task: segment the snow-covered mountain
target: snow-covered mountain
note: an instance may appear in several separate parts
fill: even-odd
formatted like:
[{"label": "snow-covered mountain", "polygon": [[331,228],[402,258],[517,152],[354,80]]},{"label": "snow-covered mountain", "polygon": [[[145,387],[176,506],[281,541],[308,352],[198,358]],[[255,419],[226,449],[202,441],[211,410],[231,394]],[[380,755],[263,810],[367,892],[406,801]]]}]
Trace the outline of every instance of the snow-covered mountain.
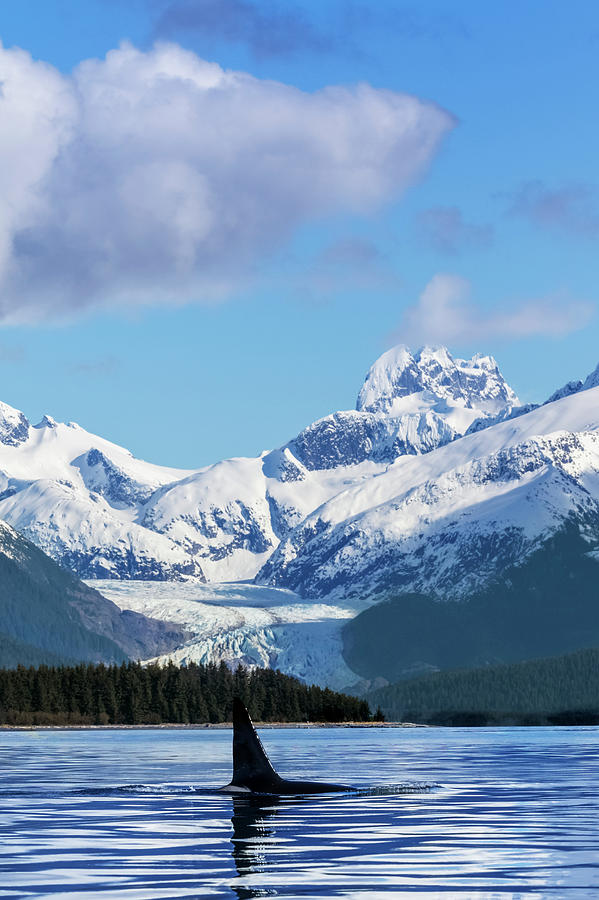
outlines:
[{"label": "snow-covered mountain", "polygon": [[57,423],[47,415],[37,426],[32,426],[21,413],[4,406],[0,412],[0,517],[57,561],[79,574],[111,574],[122,577],[175,577],[186,574],[201,576],[201,570],[183,549],[166,536],[143,527],[139,521],[138,511],[161,486],[181,477],[182,473],[135,460],[127,451],[82,429],[74,423]]},{"label": "snow-covered mountain", "polygon": [[315,511],[283,541],[261,571],[258,581],[288,588],[314,598],[339,595],[360,608],[397,589],[429,591],[441,597],[459,598],[508,566],[522,560],[568,521],[577,523],[582,532],[599,540],[599,387],[566,396],[515,418],[465,436],[428,454],[400,458],[375,480],[347,489]]},{"label": "snow-covered mountain", "polygon": [[313,511],[349,487],[371,481],[399,457],[427,453],[458,438],[476,421],[489,421],[518,402],[492,358],[477,356],[468,361],[453,358],[445,348],[426,348],[413,355],[403,346],[384,354],[370,369],[354,410],[338,412],[314,422],[284,446],[259,457],[230,459],[195,471],[184,471],[158,466],[135,459],[128,451],[73,424],[58,423],[46,415],[38,425],[31,425],[21,411],[0,404],[0,516],[62,564],[86,578],[146,579],[167,580],[190,578],[218,582],[253,578],[283,539]]},{"label": "snow-covered mountain", "polygon": [[[478,410],[490,415],[496,414],[505,407],[517,405],[518,398],[503,378],[493,357],[477,354],[470,360],[455,359],[445,347],[424,347],[413,355],[405,345],[398,345],[382,355],[370,369],[358,397],[357,410],[398,415],[416,406],[434,408],[447,419],[453,413],[458,430],[465,431],[464,423],[470,416],[466,413],[460,415],[458,410]],[[406,398],[412,398],[407,405]]]},{"label": "snow-covered mountain", "polygon": [[[422,590],[443,598],[463,598],[511,565],[519,563],[566,525],[574,525],[593,549],[599,546],[599,371],[556,392],[544,405],[521,405],[491,357],[456,360],[444,348],[425,348],[415,354],[400,346],[384,354],[369,370],[354,410],[337,412],[314,422],[287,443],[256,458],[229,459],[201,469],[182,471],[139,461],[127,451],[72,424],[55,423],[48,415],[35,427],[17,410],[0,405],[0,515],[54,558],[88,579],[104,578],[103,590],[122,607],[182,624],[192,635],[171,655],[179,661],[224,659],[274,665],[310,680],[341,687],[353,681],[341,655],[341,630],[350,615],[399,590]],[[256,576],[256,586],[219,587],[217,583],[246,581]]]},{"label": "snow-covered mountain", "polygon": [[356,464],[368,459],[375,462],[392,463],[398,456],[426,453],[464,434],[474,421],[489,421],[506,410],[510,411],[520,403],[514,392],[505,381],[492,357],[477,355],[470,360],[454,359],[446,348],[424,348],[414,354],[401,345],[384,353],[372,366],[358,395],[356,410],[336,413],[321,419],[309,426],[286,446],[291,454],[310,470],[326,469]]}]

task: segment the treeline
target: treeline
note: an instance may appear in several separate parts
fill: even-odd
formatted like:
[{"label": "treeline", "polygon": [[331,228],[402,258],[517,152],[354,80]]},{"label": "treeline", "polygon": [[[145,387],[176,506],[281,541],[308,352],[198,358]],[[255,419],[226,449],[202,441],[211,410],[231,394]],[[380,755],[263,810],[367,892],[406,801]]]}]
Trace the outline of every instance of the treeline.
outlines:
[{"label": "treeline", "polygon": [[357,698],[302,683],[297,679],[269,669],[248,670],[241,666],[233,673],[224,663],[206,665],[190,664],[181,668],[171,663],[164,666],[128,662],[120,665],[86,664],[53,667],[43,666],[0,670],[0,725],[110,725],[219,723],[231,720],[233,695],[240,696],[255,721],[272,722],[366,721],[371,718],[368,703]]},{"label": "treeline", "polygon": [[599,649],[587,649],[566,655],[506,665],[500,665],[468,670],[446,671],[396,683],[369,693],[367,697],[372,706],[379,704],[388,719],[443,725],[482,725],[505,724],[528,725],[563,724],[599,724]]}]

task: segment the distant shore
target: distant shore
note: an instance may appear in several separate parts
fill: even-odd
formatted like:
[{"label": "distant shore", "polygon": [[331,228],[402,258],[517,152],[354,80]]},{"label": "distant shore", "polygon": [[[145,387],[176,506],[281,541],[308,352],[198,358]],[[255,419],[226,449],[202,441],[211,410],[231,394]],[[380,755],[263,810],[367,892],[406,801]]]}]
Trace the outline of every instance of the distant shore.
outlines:
[{"label": "distant shore", "polygon": [[[20,726],[0,725],[0,732],[7,731],[83,731],[144,730],[222,730],[233,729],[232,721],[223,723],[187,724],[108,725],[34,725]],[[329,722],[269,723],[255,722],[255,727],[263,729],[309,729],[332,728],[427,728],[432,726],[422,724],[405,722]]]}]

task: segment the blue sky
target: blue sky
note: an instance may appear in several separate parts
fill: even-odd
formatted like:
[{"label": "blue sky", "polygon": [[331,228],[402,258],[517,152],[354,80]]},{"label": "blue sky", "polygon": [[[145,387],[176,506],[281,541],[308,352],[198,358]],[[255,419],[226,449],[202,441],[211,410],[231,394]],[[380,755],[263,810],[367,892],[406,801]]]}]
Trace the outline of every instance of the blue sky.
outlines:
[{"label": "blue sky", "polygon": [[[584,376],[599,362],[598,272],[599,212],[598,159],[599,12],[594,2],[527,2],[495,6],[472,2],[256,2],[252,0],[6,1],[0,15],[0,78],[15,87],[9,112],[18,141],[0,140],[9,201],[6,274],[0,296],[0,397],[35,420],[45,413],[81,424],[156,462],[191,467],[277,445],[319,416],[352,405],[368,365],[394,342],[445,342],[456,354],[492,353],[523,400],[540,400],[567,380]],[[213,78],[195,57],[250,75],[187,113],[189,78]],[[161,107],[147,100],[148,66],[180,81]],[[402,132],[407,115],[418,118],[418,140]],[[271,172],[263,136],[267,132],[268,150],[285,155]],[[110,98],[123,87],[128,96],[112,110]],[[134,46],[99,63],[125,40]],[[396,97],[405,93],[418,99],[403,109]],[[347,86],[346,93],[321,93],[333,85]],[[175,45],[157,56],[155,41]],[[24,48],[34,59],[13,55],[12,47]]]}]

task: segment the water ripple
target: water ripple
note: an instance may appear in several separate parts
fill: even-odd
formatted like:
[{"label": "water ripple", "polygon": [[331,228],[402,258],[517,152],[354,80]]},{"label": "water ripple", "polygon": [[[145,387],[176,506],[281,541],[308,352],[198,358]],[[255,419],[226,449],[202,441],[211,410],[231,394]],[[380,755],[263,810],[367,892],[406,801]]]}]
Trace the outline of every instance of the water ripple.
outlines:
[{"label": "water ripple", "polygon": [[210,897],[365,898],[409,896],[497,900],[501,898],[597,898],[599,894],[599,728],[560,729],[298,730],[269,730],[264,738],[280,772],[326,780],[346,780],[358,787],[355,793],[295,798],[232,796],[215,791],[230,775],[230,732],[191,731],[57,732],[0,732],[0,898],[48,897],[72,900],[137,900]]}]

